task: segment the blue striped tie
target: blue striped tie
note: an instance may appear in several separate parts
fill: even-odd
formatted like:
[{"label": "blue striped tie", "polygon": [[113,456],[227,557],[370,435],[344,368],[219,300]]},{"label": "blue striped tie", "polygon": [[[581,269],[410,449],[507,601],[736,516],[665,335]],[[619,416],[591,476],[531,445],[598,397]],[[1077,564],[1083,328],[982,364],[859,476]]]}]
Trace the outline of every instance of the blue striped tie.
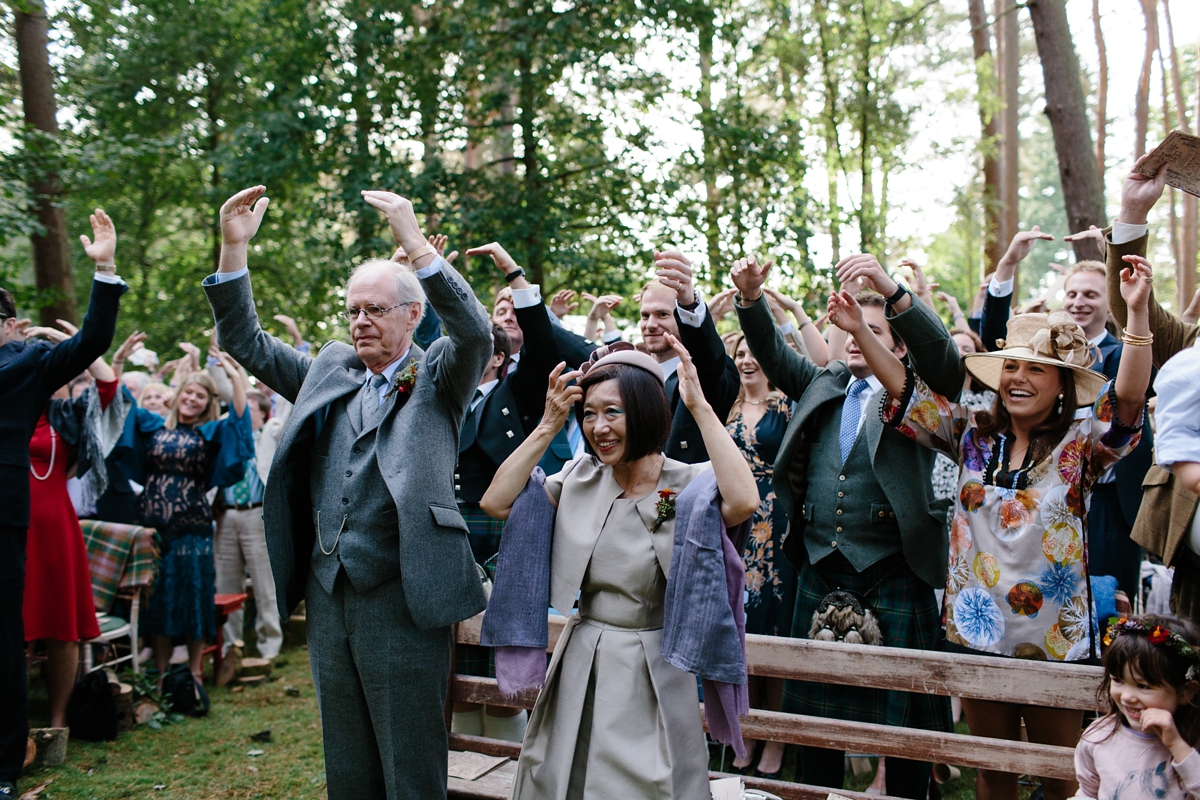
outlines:
[{"label": "blue striped tie", "polygon": [[856,379],[848,388],[843,408],[839,434],[839,442],[841,461],[845,463],[858,435],[858,426],[861,415],[861,407],[860,394],[868,385],[868,381],[864,379]]}]

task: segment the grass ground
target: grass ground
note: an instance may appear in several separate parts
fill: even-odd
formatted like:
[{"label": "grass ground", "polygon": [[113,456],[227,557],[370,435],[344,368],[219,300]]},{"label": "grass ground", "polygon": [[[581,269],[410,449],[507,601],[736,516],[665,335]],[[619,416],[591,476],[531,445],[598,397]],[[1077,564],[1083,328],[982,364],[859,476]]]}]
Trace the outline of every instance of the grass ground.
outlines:
[{"label": "grass ground", "polygon": [[[290,648],[277,659],[271,681],[240,692],[211,688],[212,712],[202,720],[189,718],[154,729],[144,725],[122,733],[115,742],[93,743],[71,740],[65,764],[28,774],[21,780],[21,791],[28,791],[48,781],[37,800],[108,800],[118,798],[147,798],[151,800],[283,800],[326,797],[320,725],[306,649]],[[963,769],[962,777],[941,787],[944,800],[974,800],[974,770]],[[31,683],[31,723],[36,727],[49,723],[44,685],[35,673]],[[873,772],[860,776],[848,776],[846,789],[862,791],[870,784]],[[794,748],[788,747],[782,779],[793,779]],[[271,728],[270,742],[254,741],[251,736]],[[299,690],[298,697],[287,694],[285,686]],[[958,732],[967,733],[965,723],[959,723]],[[727,750],[726,769],[734,756]],[[1028,787],[1022,786],[1022,798],[1028,797]]]},{"label": "grass ground", "polygon": [[[207,718],[186,718],[156,730],[144,725],[122,733],[115,742],[88,743],[71,739],[65,764],[24,776],[19,787],[25,792],[50,779],[37,800],[75,799],[146,798],[170,800],[322,798],[326,796],[320,726],[306,649],[290,649],[278,658],[271,681],[240,692],[211,688],[212,710]],[[31,682],[31,724],[46,725],[49,717],[43,683],[35,676]],[[272,732],[270,742],[253,741],[250,736],[269,728]],[[284,689],[287,685],[299,690],[299,696],[289,696]]]}]

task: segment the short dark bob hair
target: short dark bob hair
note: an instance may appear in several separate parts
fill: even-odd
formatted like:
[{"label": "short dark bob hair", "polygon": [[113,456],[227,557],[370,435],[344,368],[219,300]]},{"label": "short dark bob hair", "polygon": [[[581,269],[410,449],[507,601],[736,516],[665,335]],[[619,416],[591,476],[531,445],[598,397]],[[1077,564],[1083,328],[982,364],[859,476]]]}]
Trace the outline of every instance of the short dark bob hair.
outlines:
[{"label": "short dark bob hair", "polygon": [[[662,384],[648,372],[638,367],[618,363],[605,365],[589,370],[579,383],[586,397],[589,390],[597,384],[610,380],[617,380],[619,394],[626,418],[626,445],[622,461],[631,462],[652,454],[662,453],[670,433],[672,415]],[[577,418],[582,428],[583,402],[578,405]],[[589,453],[596,455],[589,440],[587,445]]]}]

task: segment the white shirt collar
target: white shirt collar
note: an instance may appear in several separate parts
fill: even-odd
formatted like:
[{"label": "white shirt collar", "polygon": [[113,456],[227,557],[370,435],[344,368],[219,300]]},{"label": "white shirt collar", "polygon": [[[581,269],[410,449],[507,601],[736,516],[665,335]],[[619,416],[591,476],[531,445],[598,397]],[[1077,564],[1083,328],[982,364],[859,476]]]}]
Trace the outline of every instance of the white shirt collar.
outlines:
[{"label": "white shirt collar", "polygon": [[390,384],[397,370],[406,360],[411,350],[411,345],[410,348],[404,352],[402,356],[384,368],[381,374],[387,379],[387,383]]},{"label": "white shirt collar", "polygon": [[668,379],[676,372],[680,362],[680,358],[676,356],[664,362],[659,362],[663,373],[664,380]]},{"label": "white shirt collar", "polygon": [[1098,347],[1108,335],[1108,331],[1105,329],[1096,337],[1089,339],[1089,344]]},{"label": "white shirt collar", "polygon": [[[873,374],[866,377],[867,387],[860,393],[860,397],[865,401],[867,398],[872,397],[883,388],[881,382]],[[847,386],[846,393],[848,394],[849,390],[849,386],[853,384],[857,378],[853,378]]]}]

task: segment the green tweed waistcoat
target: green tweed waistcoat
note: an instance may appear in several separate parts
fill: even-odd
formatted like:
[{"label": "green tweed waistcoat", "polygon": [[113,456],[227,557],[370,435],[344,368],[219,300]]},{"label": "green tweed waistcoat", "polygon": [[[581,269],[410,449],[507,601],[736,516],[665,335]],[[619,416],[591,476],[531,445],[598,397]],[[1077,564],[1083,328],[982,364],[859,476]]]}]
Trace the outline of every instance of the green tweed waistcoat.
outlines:
[{"label": "green tweed waistcoat", "polygon": [[843,404],[831,401],[815,413],[814,438],[809,452],[804,509],[806,524],[804,534],[809,561],[813,564],[839,550],[857,571],[861,572],[887,556],[902,550],[902,539],[893,509],[875,476],[866,439],[861,431],[843,465],[838,444]]}]

